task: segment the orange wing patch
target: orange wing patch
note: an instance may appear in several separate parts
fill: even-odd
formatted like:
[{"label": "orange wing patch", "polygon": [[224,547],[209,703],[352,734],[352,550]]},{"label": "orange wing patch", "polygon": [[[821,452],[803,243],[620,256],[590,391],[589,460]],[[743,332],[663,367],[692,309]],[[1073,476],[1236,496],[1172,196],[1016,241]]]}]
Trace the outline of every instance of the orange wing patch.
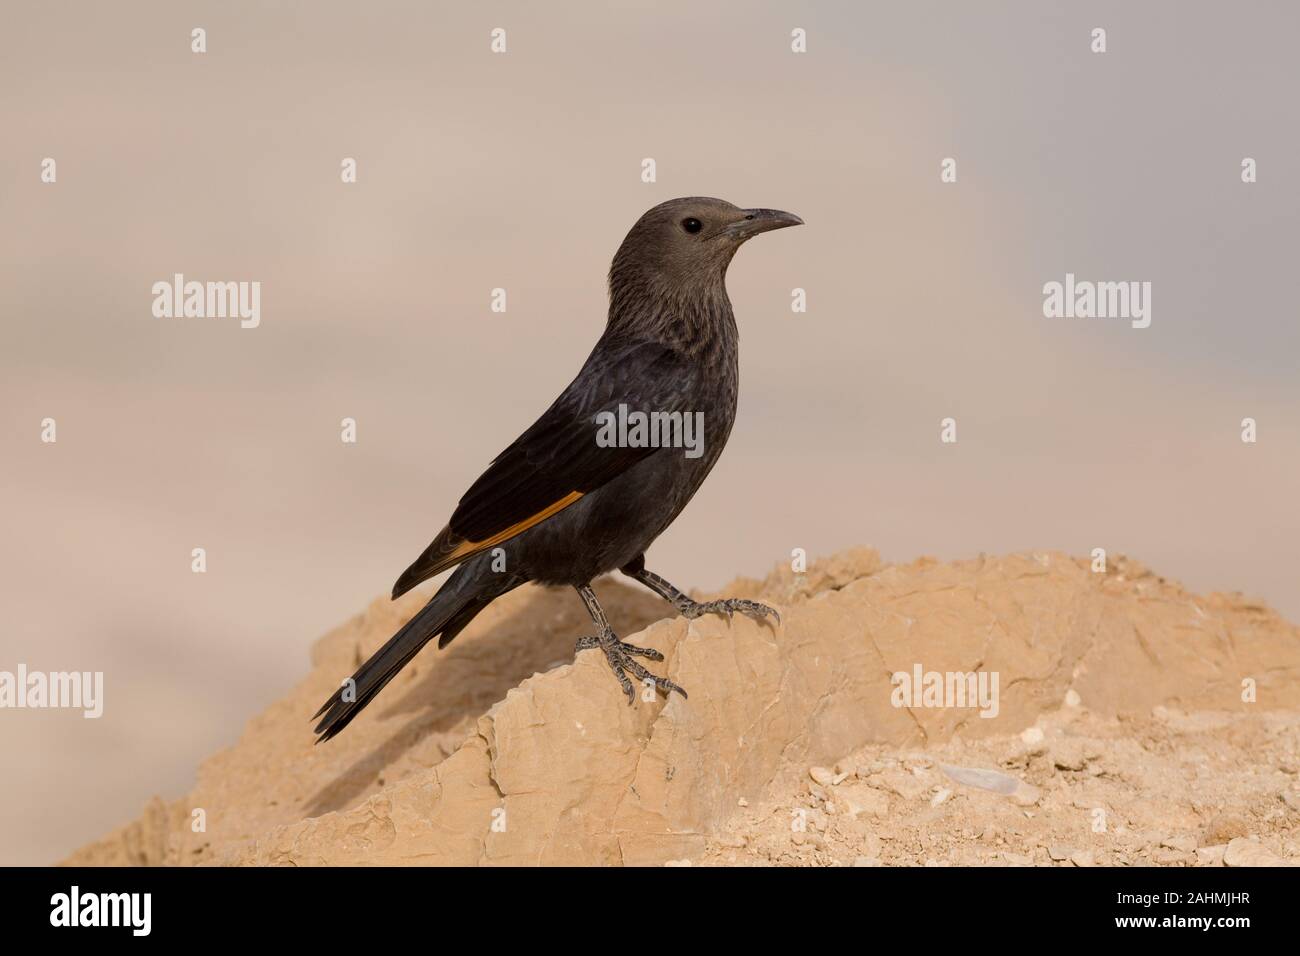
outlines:
[{"label": "orange wing patch", "polygon": [[574,491],[536,514],[486,539],[480,541],[462,540],[447,557],[445,567],[458,562],[471,555],[505,541],[519,534],[572,504],[583,496],[582,492]]},{"label": "orange wing patch", "polygon": [[583,492],[573,491],[534,515],[482,540],[469,540],[456,535],[449,526],[445,527],[425,551],[398,579],[393,589],[393,598],[398,597],[429,578],[477,553],[513,537],[569,506],[583,496]]}]

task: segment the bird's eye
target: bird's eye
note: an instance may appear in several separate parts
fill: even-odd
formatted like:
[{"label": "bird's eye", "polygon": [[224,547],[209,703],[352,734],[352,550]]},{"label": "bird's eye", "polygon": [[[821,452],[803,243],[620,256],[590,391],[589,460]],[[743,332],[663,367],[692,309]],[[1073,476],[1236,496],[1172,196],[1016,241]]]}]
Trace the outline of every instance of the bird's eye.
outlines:
[{"label": "bird's eye", "polygon": [[682,226],[685,231],[691,234],[695,234],[700,232],[702,228],[702,223],[697,218],[689,217],[682,221]]}]

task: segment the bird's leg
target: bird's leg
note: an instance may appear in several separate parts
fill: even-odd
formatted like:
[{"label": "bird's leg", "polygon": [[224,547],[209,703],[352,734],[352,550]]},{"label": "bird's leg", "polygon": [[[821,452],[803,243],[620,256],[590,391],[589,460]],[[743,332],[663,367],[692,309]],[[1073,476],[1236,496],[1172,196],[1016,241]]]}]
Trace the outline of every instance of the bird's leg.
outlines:
[{"label": "bird's leg", "polygon": [[653,683],[656,689],[666,694],[675,690],[685,698],[687,694],[683,688],[666,678],[655,675],[633,658],[638,656],[657,661],[664,661],[663,654],[652,648],[646,648],[621,641],[610,626],[592,588],[588,585],[576,588],[599,631],[599,635],[580,638],[576,645],[575,652],[597,647],[602,650],[628,698],[630,704],[635,702],[635,690],[628,676],[628,671],[639,680]]},{"label": "bird's leg", "polygon": [[737,611],[763,621],[770,614],[779,625],[781,619],[779,613],[773,608],[753,600],[732,598],[706,602],[696,602],[663,578],[645,568],[642,556],[620,570],[646,586],[673,605],[683,617],[694,619],[708,613],[724,613],[729,619]]}]

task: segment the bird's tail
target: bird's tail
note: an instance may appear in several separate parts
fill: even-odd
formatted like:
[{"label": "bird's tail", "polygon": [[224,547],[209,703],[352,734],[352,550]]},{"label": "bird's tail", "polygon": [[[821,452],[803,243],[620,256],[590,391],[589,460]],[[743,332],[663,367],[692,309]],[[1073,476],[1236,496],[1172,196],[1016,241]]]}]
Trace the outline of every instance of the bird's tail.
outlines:
[{"label": "bird's tail", "polygon": [[493,588],[493,593],[483,594],[473,587],[466,588],[463,575],[453,575],[424,607],[357,670],[355,674],[332,695],[314,716],[322,718],[315,728],[319,742],[331,739],[346,727],[356,715],[370,703],[394,676],[434,637],[441,634],[440,646],[444,646],[502,591]]}]

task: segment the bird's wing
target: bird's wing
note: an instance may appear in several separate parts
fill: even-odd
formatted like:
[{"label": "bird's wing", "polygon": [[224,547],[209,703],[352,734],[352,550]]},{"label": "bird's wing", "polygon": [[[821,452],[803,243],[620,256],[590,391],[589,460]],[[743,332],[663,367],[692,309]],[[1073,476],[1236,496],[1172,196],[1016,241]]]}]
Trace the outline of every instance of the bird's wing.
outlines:
[{"label": "bird's wing", "polygon": [[499,455],[464,495],[449,522],[419,558],[400,576],[393,589],[394,599],[425,580],[479,552],[510,539],[574,503],[660,449],[652,447],[602,447],[597,441],[599,411],[617,413],[620,402],[631,411],[683,412],[699,370],[679,352],[659,343],[639,341],[611,345],[602,341],[577,376],[540,419]]}]

